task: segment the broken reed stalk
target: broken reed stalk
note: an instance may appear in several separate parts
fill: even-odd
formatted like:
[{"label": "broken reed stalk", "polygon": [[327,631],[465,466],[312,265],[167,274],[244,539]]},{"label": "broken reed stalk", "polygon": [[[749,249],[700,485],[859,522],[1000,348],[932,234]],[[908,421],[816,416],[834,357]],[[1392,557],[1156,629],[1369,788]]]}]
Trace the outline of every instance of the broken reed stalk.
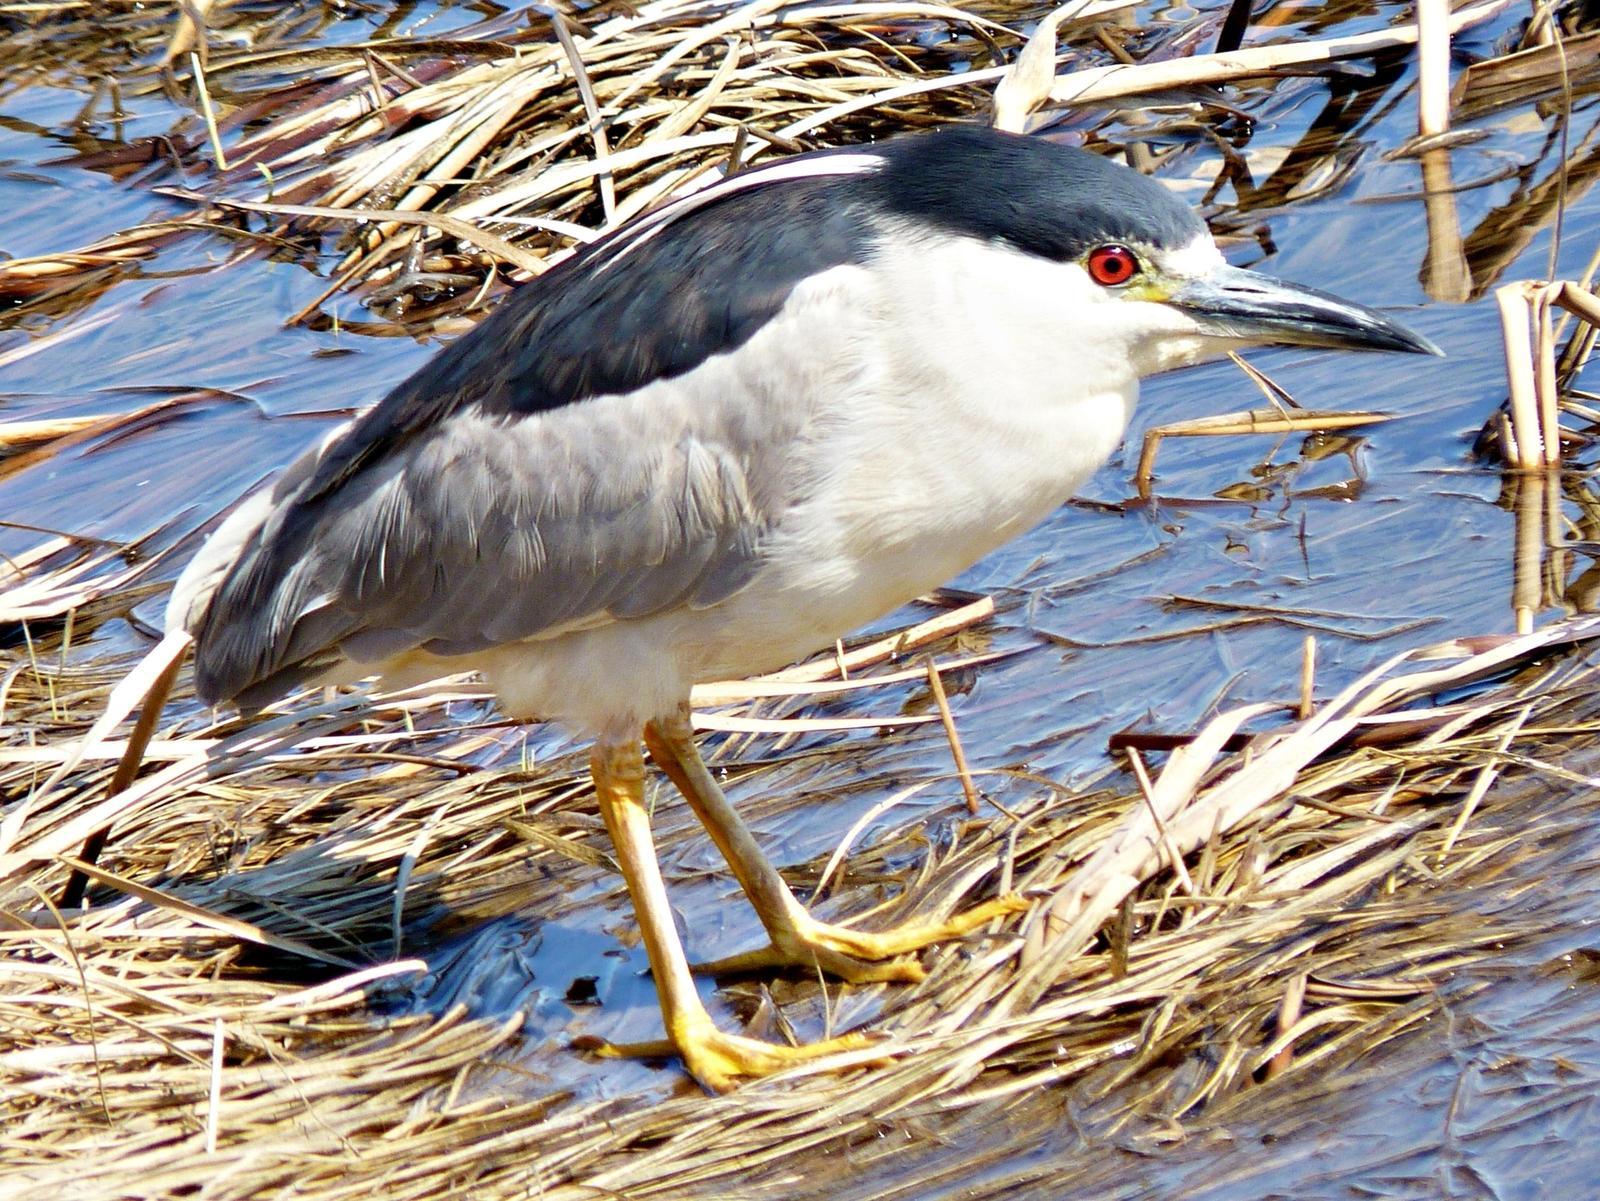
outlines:
[{"label": "broken reed stalk", "polygon": [[1561,376],[1558,370],[1551,309],[1558,306],[1580,322],[1568,341],[1569,350],[1590,336],[1588,331],[1600,325],[1600,297],[1570,281],[1547,283],[1517,281],[1497,287],[1495,297],[1500,313],[1509,395],[1510,439],[1501,451],[1506,462],[1519,471],[1559,467],[1561,460],[1561,431],[1559,423]]},{"label": "broken reed stalk", "polygon": [[220,135],[215,112],[205,77],[199,53],[190,52],[189,57],[192,75],[212,148],[216,169],[220,172],[225,172],[230,169]]},{"label": "broken reed stalk", "polygon": [[926,658],[926,672],[930,690],[935,701],[962,787],[969,816],[977,816],[980,810],[980,797],[974,782],[942,681],[939,667],[931,655]]},{"label": "broken reed stalk", "polygon": [[1541,428],[1534,360],[1529,285],[1520,282],[1501,286],[1494,294],[1501,318],[1504,352],[1509,389],[1510,430],[1513,442],[1506,450],[1507,461],[1518,470],[1532,470],[1546,463],[1547,432]]},{"label": "broken reed stalk", "polygon": [[1276,1027],[1281,1048],[1271,1057],[1266,1072],[1267,1079],[1273,1079],[1284,1073],[1293,1063],[1293,1040],[1296,1026],[1300,1019],[1309,978],[1305,972],[1299,972],[1289,978],[1277,1016]]},{"label": "broken reed stalk", "polygon": [[1138,496],[1144,500],[1150,499],[1153,493],[1155,463],[1162,439],[1173,437],[1205,437],[1318,432],[1356,428],[1394,420],[1394,414],[1372,411],[1320,411],[1273,408],[1243,411],[1186,420],[1152,427],[1145,433],[1134,478]]},{"label": "broken reed stalk", "polygon": [[1308,635],[1303,639],[1299,684],[1299,699],[1296,712],[1299,719],[1304,720],[1311,716],[1315,707],[1314,697],[1315,691],[1316,655],[1317,645],[1315,635]]},{"label": "broken reed stalk", "polygon": [[1416,0],[1415,9],[1417,18],[1418,94],[1419,132],[1422,137],[1434,137],[1447,132],[1450,126],[1450,67],[1451,37],[1449,0]]}]

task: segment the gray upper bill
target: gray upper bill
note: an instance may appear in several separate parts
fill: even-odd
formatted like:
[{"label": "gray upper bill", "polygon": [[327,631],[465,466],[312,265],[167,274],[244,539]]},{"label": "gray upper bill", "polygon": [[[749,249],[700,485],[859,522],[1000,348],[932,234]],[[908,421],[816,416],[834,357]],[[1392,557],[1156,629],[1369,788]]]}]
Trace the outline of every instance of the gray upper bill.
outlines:
[{"label": "gray upper bill", "polygon": [[1276,279],[1248,270],[1227,266],[1175,289],[1167,302],[1199,318],[1215,335],[1257,342],[1345,349],[1395,351],[1439,355],[1443,353],[1432,341],[1377,310],[1308,287]]}]

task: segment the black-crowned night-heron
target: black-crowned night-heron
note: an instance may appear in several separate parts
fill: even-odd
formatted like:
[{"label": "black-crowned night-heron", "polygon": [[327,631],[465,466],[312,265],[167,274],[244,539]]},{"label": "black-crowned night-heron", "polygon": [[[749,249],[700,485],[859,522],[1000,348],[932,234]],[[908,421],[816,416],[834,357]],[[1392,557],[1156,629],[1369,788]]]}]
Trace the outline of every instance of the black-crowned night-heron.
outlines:
[{"label": "black-crowned night-heron", "polygon": [[1428,341],[1363,306],[1226,265],[1201,220],[1160,184],[1082,150],[976,128],[955,128],[869,147],[805,155],[741,173],[646,215],[549,271],[230,515],[178,581],[168,621],[195,634],[197,691],[206,700],[258,705],[301,683],[380,675],[397,684],[476,668],[511,716],[562,720],[594,735],[592,778],[642,929],[669,1039],[693,1075],[711,1089],[861,1042],[858,1035],[790,1048],[718,1031],[698,998],[671,916],[643,804],[642,739],[716,842],[763,922],[772,945],[717,967],[799,964],[853,981],[918,978],[915,950],[962,934],[1019,904],[1003,897],[947,921],[870,934],[813,920],[758,848],[697,754],[687,713],[691,684],[776,669],[937,586],[1045,517],[1104,463],[1122,437],[1142,376],[1257,343],[1431,352]]}]

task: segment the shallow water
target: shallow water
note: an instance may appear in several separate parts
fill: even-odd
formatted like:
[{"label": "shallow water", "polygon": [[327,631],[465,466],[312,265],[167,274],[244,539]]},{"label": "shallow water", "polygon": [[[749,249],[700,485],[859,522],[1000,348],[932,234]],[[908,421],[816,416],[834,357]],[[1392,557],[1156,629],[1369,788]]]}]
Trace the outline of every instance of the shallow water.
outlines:
[{"label": "shallow water", "polygon": [[[1411,70],[1353,62],[1336,79],[1303,77],[1227,95],[1252,117],[1237,144],[1251,181],[1221,188],[1216,217],[1237,263],[1390,307],[1446,350],[1445,360],[1272,351],[1250,357],[1308,407],[1383,409],[1397,418],[1337,440],[1265,437],[1173,440],[1162,448],[1156,500],[1129,504],[1139,437],[1150,425],[1265,404],[1252,382],[1228,363],[1149,382],[1124,454],[1046,524],[972,569],[957,586],[996,595],[1002,613],[976,640],[1021,653],[962,678],[951,703],[975,768],[1022,766],[1072,784],[1106,771],[1106,738],[1126,728],[1183,733],[1220,705],[1293,698],[1304,636],[1316,634],[1321,696],[1397,651],[1452,636],[1510,630],[1514,525],[1501,472],[1472,459],[1470,441],[1506,391],[1492,286],[1509,279],[1580,275],[1600,240],[1600,205],[1591,200],[1593,103],[1580,99],[1568,133],[1569,179],[1559,247],[1550,215],[1530,204],[1560,158],[1555,109],[1521,106],[1478,119],[1484,138],[1449,151],[1456,205],[1473,275],[1463,300],[1432,300],[1423,282],[1429,232],[1415,159],[1385,157],[1412,132]],[[433,346],[349,332],[367,314],[345,295],[324,304],[346,328],[283,327],[326,283],[302,261],[267,261],[222,238],[174,241],[90,299],[0,317],[0,419],[133,411],[164,397],[185,402],[168,417],[0,477],[0,512],[10,521],[119,541],[163,531],[153,545],[168,546],[288,460],[352,405],[368,403],[427,359]],[[1600,1064],[1587,1024],[1600,1014],[1589,990],[1544,973],[1548,961],[1583,944],[1597,905],[1596,847],[1574,834],[1571,852],[1538,868],[1562,875],[1544,900],[1552,934],[1483,973],[1486,988],[1461,987],[1462,1017],[1493,1036],[1392,1045],[1348,1090],[1301,1097],[1303,1122],[1240,1108],[1225,1139],[1128,1150],[1123,1177],[1083,1196],[1539,1196],[1548,1148],[1560,1148],[1562,1180],[1583,1180],[1593,1119],[1585,1092]],[[674,1089],[677,1077],[640,1065],[601,1067],[540,1049],[573,1032],[648,1038],[658,1018],[640,952],[611,937],[619,915],[599,908],[579,927],[508,917],[428,947],[436,975],[397,1004],[435,1007],[465,996],[484,1015],[529,1009],[527,1069],[556,1084],[616,1095]],[[42,60],[36,82],[0,91],[0,251],[15,256],[78,247],[107,232],[184,207],[86,168],[54,165],[87,131],[108,139],[160,133],[177,118],[160,92],[127,99],[121,119],[76,124],[86,86],[79,68]],[[778,761],[756,777],[762,791],[840,784],[836,802],[756,823],[781,862],[827,853],[845,827],[907,782],[950,772],[943,734],[915,729],[890,735],[812,736],[801,748],[854,741],[849,759]],[[1171,153],[1159,171],[1200,200],[1225,160],[1206,136],[1149,112],[1089,114],[1066,124]],[[1547,1065],[1560,1060],[1562,1102],[1469,1149],[1440,1123],[1443,1109],[1487,1123],[1514,1098],[1490,1076],[1500,1062]],[[702,957],[750,943],[755,923],[709,878],[674,895]],[[1258,11],[1256,31],[1352,32],[1401,20],[1403,5],[1335,5],[1316,10],[1285,2]],[[1032,1154],[1058,1182],[1047,1190],[1019,1150],[1016,1187],[1055,1194],[1104,1156],[1051,1126]],[[406,31],[442,34],[466,18],[453,9],[403,5]],[[810,707],[814,715],[881,715],[900,701],[859,694]],[[1464,35],[1457,55],[1488,54],[1516,28],[1513,15]],[[707,745],[725,760],[773,758],[772,742],[712,736]],[[933,833],[957,811],[959,791],[947,783],[921,797]],[[114,621],[97,630],[94,652],[143,644],[132,625]],[[342,41],[376,32],[358,14],[328,21],[323,36]],[[1192,9],[1141,8],[1147,27],[1190,21]],[[31,548],[36,532],[0,528],[0,555]],[[533,731],[529,742],[542,757],[570,744],[558,731]],[[567,1001],[575,982],[591,978],[599,1006]],[[973,1129],[972,1138],[1041,1139],[1037,1132]],[[164,597],[150,598],[135,617],[157,625]],[[678,870],[716,865],[710,848]],[[1540,618],[1561,612],[1560,597],[1546,596]],[[1583,558],[1559,568],[1564,580],[1589,566]],[[1416,1119],[1397,1133],[1394,1110]]]}]

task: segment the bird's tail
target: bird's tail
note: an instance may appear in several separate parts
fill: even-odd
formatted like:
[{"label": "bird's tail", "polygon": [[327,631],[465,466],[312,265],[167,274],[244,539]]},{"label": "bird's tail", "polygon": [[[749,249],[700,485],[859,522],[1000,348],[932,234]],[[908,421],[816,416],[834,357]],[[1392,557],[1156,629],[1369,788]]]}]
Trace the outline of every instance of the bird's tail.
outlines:
[{"label": "bird's tail", "polygon": [[311,586],[308,563],[288,562],[280,534],[284,517],[327,447],[345,431],[342,424],[296,462],[274,483],[245,498],[206,541],[177,580],[166,611],[166,630],[186,630],[196,639],[196,690],[208,704],[234,700],[252,708],[319,672],[323,664],[299,663],[294,655],[273,656],[270,648],[283,646],[279,627],[299,616]]}]

